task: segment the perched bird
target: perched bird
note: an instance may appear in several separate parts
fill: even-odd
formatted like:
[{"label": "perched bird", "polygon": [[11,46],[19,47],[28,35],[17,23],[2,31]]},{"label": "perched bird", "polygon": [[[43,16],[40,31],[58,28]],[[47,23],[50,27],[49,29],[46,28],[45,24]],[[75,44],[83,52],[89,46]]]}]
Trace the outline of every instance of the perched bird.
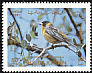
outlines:
[{"label": "perched bird", "polygon": [[56,28],[48,21],[44,21],[40,23],[41,27],[41,31],[43,36],[44,36],[45,40],[46,40],[50,43],[52,43],[52,48],[53,46],[53,44],[57,44],[63,42],[67,43],[67,44],[72,46],[78,49],[79,50],[77,46],[70,42],[71,40],[67,38],[65,34],[64,33],[60,31]]},{"label": "perched bird", "polygon": [[64,33],[63,33],[56,28],[48,21],[44,21],[40,24],[41,26],[41,31],[45,39],[46,40],[50,43],[55,44],[62,42],[64,42],[68,43],[69,41],[69,40]]}]

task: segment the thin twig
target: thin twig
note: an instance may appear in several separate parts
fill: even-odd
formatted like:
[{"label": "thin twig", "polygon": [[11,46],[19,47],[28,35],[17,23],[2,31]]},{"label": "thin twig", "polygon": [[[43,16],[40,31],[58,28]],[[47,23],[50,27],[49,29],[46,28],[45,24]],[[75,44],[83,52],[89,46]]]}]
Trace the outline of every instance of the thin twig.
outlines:
[{"label": "thin twig", "polygon": [[86,44],[83,44],[81,48],[82,49],[83,47],[85,54],[86,57],[86,48],[85,50]]},{"label": "thin twig", "polygon": [[[47,55],[48,53],[44,51],[58,47],[64,47],[70,50],[76,54],[78,55],[78,51],[73,50],[72,48],[67,45],[59,44],[61,45],[55,45],[52,47],[53,46],[45,48],[42,52],[41,50],[44,49],[39,47],[35,46],[37,47],[32,46],[28,46],[26,49],[29,51],[34,51],[38,49],[35,49],[36,47],[40,49],[42,49],[37,51],[38,52],[35,52],[40,54],[38,57],[38,58],[44,54],[46,53]],[[18,44],[16,41],[16,44],[15,44],[13,40],[9,39],[8,40],[8,45],[14,45],[12,44],[20,46],[21,48],[21,43]],[[86,62],[86,60],[82,58],[83,61]],[[10,43],[11,41],[12,43],[13,44]],[[53,57],[52,56],[52,58],[53,58]],[[80,58],[81,58],[81,57],[80,56]],[[54,59],[55,61],[55,58]]]},{"label": "thin twig", "polygon": [[[66,11],[74,27],[76,31],[76,34],[79,39],[81,44],[83,44],[83,38],[82,40],[81,35],[78,29],[77,30],[77,26],[72,17],[68,9],[66,8],[64,8]],[[86,57],[86,50],[87,49],[83,48],[83,49]]]},{"label": "thin twig", "polygon": [[72,17],[68,9],[66,8],[64,8],[66,11],[74,27],[76,31],[76,35],[77,35],[80,41],[81,44],[82,42],[82,41],[80,33],[77,28],[77,26]]},{"label": "thin twig", "polygon": [[45,53],[46,49],[43,49],[43,50],[35,59],[32,63],[32,64],[40,57]]},{"label": "thin twig", "polygon": [[[60,64],[58,60],[55,59],[57,58],[54,58],[51,54],[47,53],[44,54],[48,54],[47,57],[52,63],[58,66],[65,66],[61,64]],[[39,54],[43,51],[40,51],[44,48],[40,48],[36,46],[29,46],[28,44],[27,48],[24,48],[29,51],[34,51],[38,49],[36,48],[40,49],[42,49],[35,52]],[[8,39],[8,45],[15,45],[19,47],[22,47],[20,42],[19,44],[18,42],[11,39]],[[54,62],[53,63],[53,61],[54,61]]]},{"label": "thin twig", "polygon": [[[35,59],[32,63],[32,64],[40,57],[44,54],[46,50],[52,49],[52,45],[51,47],[48,47],[44,49],[43,50]],[[76,52],[75,51],[66,45],[57,45],[53,46],[53,48],[58,47],[64,46],[64,47],[68,48],[74,52],[75,54]]]},{"label": "thin twig", "polygon": [[57,9],[55,9],[54,12],[53,23],[54,25],[55,16],[56,18]]},{"label": "thin twig", "polygon": [[19,26],[13,14],[12,13],[11,9],[9,7],[8,9],[9,11],[17,25],[20,35],[21,39],[22,42],[23,39],[22,34]]}]

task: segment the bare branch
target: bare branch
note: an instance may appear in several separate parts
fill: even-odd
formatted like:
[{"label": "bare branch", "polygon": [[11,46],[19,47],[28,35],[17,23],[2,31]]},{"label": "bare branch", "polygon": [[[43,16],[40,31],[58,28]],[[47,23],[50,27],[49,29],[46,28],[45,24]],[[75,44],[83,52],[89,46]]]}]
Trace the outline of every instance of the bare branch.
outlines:
[{"label": "bare branch", "polygon": [[[43,54],[48,54],[46,58],[48,58],[52,63],[57,65],[58,66],[65,66],[63,65],[57,60],[55,60],[57,59],[53,57],[53,56],[46,52],[46,53]],[[29,51],[35,51],[36,49],[36,53],[40,54],[41,53],[43,48],[38,48],[40,47],[34,46],[27,46],[26,50],[27,49]],[[15,45],[19,47],[23,47],[21,45],[21,43],[19,43],[13,40],[9,39],[8,40],[8,45]],[[39,50],[37,50],[37,48],[41,49]]]},{"label": "bare branch", "polygon": [[80,41],[80,43],[82,43],[82,39],[80,33],[77,28],[77,26],[72,17],[68,9],[66,8],[64,8],[66,11],[68,15],[69,16],[72,23],[76,31],[76,35],[77,35]]},{"label": "bare branch", "polygon": [[86,44],[83,44],[81,48],[82,49],[83,47],[85,54],[86,57]]},{"label": "bare branch", "polygon": [[54,24],[55,19],[57,11],[59,10],[57,9],[55,9],[54,12],[53,23]]},{"label": "bare branch", "polygon": [[[72,23],[76,31],[76,34],[79,39],[81,44],[83,44],[83,38],[82,40],[81,35],[77,28],[77,26],[72,17],[68,9],[66,8],[64,8],[66,11],[68,15],[69,16]],[[83,48],[83,49],[86,57],[86,50],[87,49]]]},{"label": "bare branch", "polygon": [[43,49],[43,50],[35,59],[32,63],[32,64],[40,57],[45,53],[46,49]]},{"label": "bare branch", "polygon": [[35,59],[32,64],[40,57],[44,54],[46,50],[52,49],[58,47],[65,47],[77,54],[78,53],[71,48],[67,46],[69,45],[65,45],[59,44],[61,45],[56,45],[52,47],[51,45],[51,47],[43,48],[43,50]]},{"label": "bare branch", "polygon": [[23,39],[22,34],[19,26],[13,14],[12,13],[11,9],[9,7],[8,9],[9,11],[17,25],[20,35],[22,41]]},{"label": "bare branch", "polygon": [[[29,46],[26,48],[28,51],[35,51],[36,50],[36,53],[41,54],[37,57],[37,60],[40,56],[42,56],[43,54],[48,54],[48,52],[46,52],[46,50],[52,49],[57,47],[64,47],[72,51],[72,52],[74,52],[75,54],[78,55],[78,51],[73,50],[71,47],[68,46],[68,45],[63,45],[63,44],[60,44],[60,45],[54,45],[53,47],[51,46],[51,47],[47,47],[47,48],[45,48],[45,50],[43,50],[44,49],[37,46]],[[17,42],[15,43],[13,40],[10,39],[8,39],[8,45],[17,45],[18,46],[21,47],[21,43],[18,43]],[[56,63],[59,63],[55,60],[55,58],[52,56],[50,58],[53,58],[55,62],[56,61]],[[82,58],[82,60],[86,62],[86,60]],[[37,50],[37,48],[41,50]],[[52,62],[54,61],[51,59]],[[12,42],[10,43],[10,42]],[[11,44],[11,43],[13,43]],[[80,58],[81,58],[81,57]],[[36,60],[36,59],[35,59]],[[50,59],[49,59],[50,60]],[[61,66],[61,65],[60,66]]]}]

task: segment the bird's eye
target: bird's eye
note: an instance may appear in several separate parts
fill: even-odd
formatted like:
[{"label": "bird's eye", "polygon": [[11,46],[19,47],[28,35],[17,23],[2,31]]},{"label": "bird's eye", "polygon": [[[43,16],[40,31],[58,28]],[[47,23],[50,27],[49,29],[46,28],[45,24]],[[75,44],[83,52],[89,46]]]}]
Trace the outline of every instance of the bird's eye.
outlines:
[{"label": "bird's eye", "polygon": [[45,25],[46,27],[46,24],[50,23],[48,21],[44,21],[42,22],[44,27]]}]

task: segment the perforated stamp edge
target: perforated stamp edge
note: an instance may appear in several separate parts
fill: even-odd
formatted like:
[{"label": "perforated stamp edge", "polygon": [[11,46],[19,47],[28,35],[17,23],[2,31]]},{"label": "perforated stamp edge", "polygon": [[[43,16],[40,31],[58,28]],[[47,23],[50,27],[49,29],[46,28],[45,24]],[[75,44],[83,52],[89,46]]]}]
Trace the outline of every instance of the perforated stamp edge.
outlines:
[{"label": "perforated stamp edge", "polygon": [[[15,1],[15,3],[11,2],[4,2],[2,3],[3,7],[2,12],[3,10],[2,15],[3,13],[2,18],[3,28],[2,33],[3,31],[3,38],[2,36],[3,40],[3,44],[2,42],[3,46],[2,45],[3,49],[3,53],[2,51],[3,55],[3,58],[2,56],[3,62],[2,60],[3,64],[2,62],[3,67],[3,71],[4,71],[8,72],[6,71],[12,72],[10,71],[14,72],[12,71],[19,71],[17,72],[22,71],[90,71],[90,52],[91,54],[90,49],[91,45],[90,47],[90,40],[91,42],[90,37],[90,27],[91,25],[90,26],[91,21],[90,23],[91,18],[90,20],[91,14],[90,16],[91,12],[90,14],[91,8],[90,10],[91,6],[90,8],[90,2],[86,3],[88,2],[79,3],[75,2],[77,3],[73,2],[75,3],[59,3],[55,2],[57,3],[53,2],[54,3],[50,2],[51,3],[47,2],[48,3],[44,2],[45,3],[41,2],[43,3],[38,2],[37,4],[37,2],[33,3],[29,2],[31,3],[25,3],[27,2],[23,3],[19,3],[21,2],[16,3]],[[86,8],[86,26],[87,24],[86,29],[86,36],[87,40],[86,38],[87,43],[86,41],[87,46],[86,46],[87,48],[86,53],[87,51],[86,60],[86,67],[8,67],[7,64],[7,42],[6,44],[7,40],[7,8],[43,8],[41,7],[46,8]]]}]

